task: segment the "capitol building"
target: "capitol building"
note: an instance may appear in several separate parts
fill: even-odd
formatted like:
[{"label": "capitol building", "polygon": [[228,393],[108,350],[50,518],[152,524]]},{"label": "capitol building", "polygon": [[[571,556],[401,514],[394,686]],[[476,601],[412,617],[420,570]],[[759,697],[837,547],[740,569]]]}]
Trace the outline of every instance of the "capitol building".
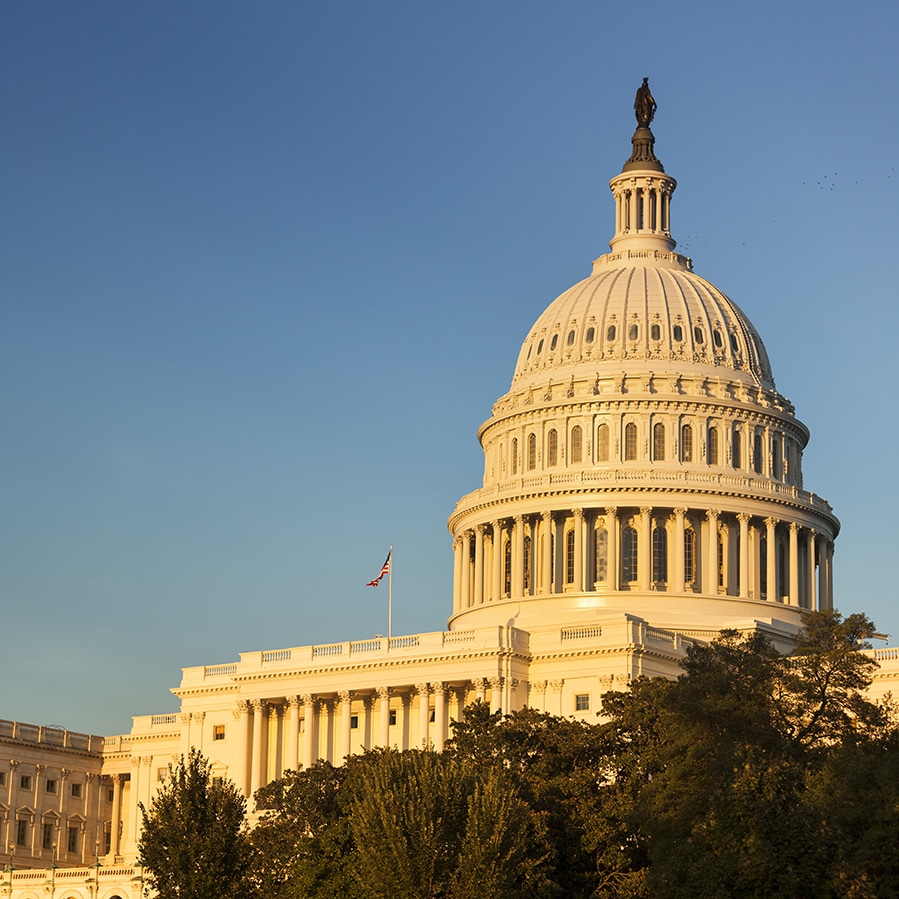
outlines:
[{"label": "capitol building", "polygon": [[[446,629],[428,633],[245,652],[239,658],[186,668],[173,692],[181,700],[179,713],[137,717],[129,734],[101,737],[0,719],[0,898],[136,899],[143,890],[142,872],[135,864],[141,820],[138,803],[149,804],[172,763],[194,746],[211,761],[214,777],[230,778],[247,797],[285,771],[377,747],[443,747],[465,705],[479,698],[504,713],[525,707],[596,722],[604,693],[644,676],[675,677],[690,641],[709,641],[723,628],[762,633],[788,652],[804,610],[833,608],[834,547],[841,524],[828,502],[803,480],[803,456],[811,435],[787,397],[780,393],[761,337],[741,307],[694,271],[692,260],[677,252],[672,226],[675,182],[656,154],[652,123],[655,105],[645,80],[635,103],[637,125],[623,169],[610,180],[611,251],[596,258],[589,275],[554,299],[526,332],[508,387],[477,432],[484,452],[483,483],[458,501],[448,520],[453,556],[452,606]],[[899,683],[899,649],[870,650],[881,663],[870,692],[876,699]]]}]

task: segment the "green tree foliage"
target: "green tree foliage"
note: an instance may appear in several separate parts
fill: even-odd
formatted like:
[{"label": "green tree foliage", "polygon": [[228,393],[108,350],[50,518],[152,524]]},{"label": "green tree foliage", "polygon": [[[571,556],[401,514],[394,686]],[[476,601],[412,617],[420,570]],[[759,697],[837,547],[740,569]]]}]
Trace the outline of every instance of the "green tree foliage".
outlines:
[{"label": "green tree foliage", "polygon": [[209,764],[198,751],[194,750],[176,766],[170,766],[170,777],[157,793],[147,810],[142,803],[143,827],[138,849],[139,861],[146,871],[148,883],[161,899],[243,899],[247,896],[245,879],[249,858],[244,825],[246,801],[231,782],[213,782]]}]

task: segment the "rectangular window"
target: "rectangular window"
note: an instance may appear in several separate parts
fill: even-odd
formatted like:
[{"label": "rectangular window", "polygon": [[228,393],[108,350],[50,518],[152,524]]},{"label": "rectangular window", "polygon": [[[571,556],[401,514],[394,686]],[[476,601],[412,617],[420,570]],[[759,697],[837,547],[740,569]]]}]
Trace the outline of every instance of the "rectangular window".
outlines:
[{"label": "rectangular window", "polygon": [[213,725],[213,741],[223,741],[225,738],[225,727],[224,723],[219,725]]},{"label": "rectangular window", "polygon": [[70,853],[76,853],[78,850],[78,827],[69,826],[67,832],[67,851]]},{"label": "rectangular window", "polygon": [[397,721],[397,714],[396,710],[389,710],[389,725],[392,726],[396,725]]},{"label": "rectangular window", "polygon": [[80,783],[72,783],[70,789],[72,798],[78,799],[82,798],[83,792],[83,785]]},{"label": "rectangular window", "polygon": [[0,786],[6,786],[7,779],[7,775],[6,772],[0,772]]},{"label": "rectangular window", "polygon": [[16,845],[20,847],[25,847],[27,842],[27,820],[19,819],[16,823]]},{"label": "rectangular window", "polygon": [[590,707],[590,699],[589,694],[577,694],[575,697],[575,711],[588,711]]},{"label": "rectangular window", "polygon": [[22,775],[20,779],[20,788],[23,790],[30,791],[32,788],[32,779],[30,775]]},{"label": "rectangular window", "polygon": [[57,793],[58,784],[57,780],[53,779],[48,779],[45,784],[45,789],[47,793],[53,794]]},{"label": "rectangular window", "polygon": [[215,777],[215,776],[211,778],[211,782],[213,786],[221,786],[224,782],[224,778],[220,777]]},{"label": "rectangular window", "polygon": [[44,823],[42,829],[42,849],[47,850],[53,848],[53,839],[54,825],[51,823]]},{"label": "rectangular window", "polygon": [[114,788],[109,788],[107,792],[107,800],[110,804],[114,801],[114,797],[115,793]]},{"label": "rectangular window", "polygon": [[359,725],[359,717],[356,713],[350,716],[350,729],[358,729]]},{"label": "rectangular window", "polygon": [[168,773],[168,767],[161,767],[157,769],[157,782],[163,782],[167,779]]},{"label": "rectangular window", "polygon": [[106,830],[104,834],[104,854],[109,855],[111,851],[111,839],[112,835],[110,830]]}]

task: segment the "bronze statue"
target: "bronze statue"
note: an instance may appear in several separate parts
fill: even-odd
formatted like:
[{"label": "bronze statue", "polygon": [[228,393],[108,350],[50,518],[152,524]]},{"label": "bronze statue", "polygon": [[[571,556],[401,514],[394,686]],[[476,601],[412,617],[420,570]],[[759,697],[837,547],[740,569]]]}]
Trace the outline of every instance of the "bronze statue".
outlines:
[{"label": "bronze statue", "polygon": [[648,83],[648,77],[644,77],[643,82],[636,94],[634,105],[635,114],[638,126],[643,127],[648,127],[652,120],[657,109],[657,105],[651,93]]}]

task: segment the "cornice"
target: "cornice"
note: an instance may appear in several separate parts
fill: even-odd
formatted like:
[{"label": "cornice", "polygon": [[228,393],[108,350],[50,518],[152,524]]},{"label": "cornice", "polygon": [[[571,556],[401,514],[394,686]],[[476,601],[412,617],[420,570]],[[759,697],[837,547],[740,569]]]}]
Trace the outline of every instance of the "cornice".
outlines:
[{"label": "cornice", "polygon": [[0,746],[9,746],[21,750],[26,748],[32,750],[36,753],[43,753],[47,752],[68,757],[76,757],[90,759],[102,759],[104,750],[87,750],[67,747],[45,742],[37,742],[7,737],[0,737]]}]

